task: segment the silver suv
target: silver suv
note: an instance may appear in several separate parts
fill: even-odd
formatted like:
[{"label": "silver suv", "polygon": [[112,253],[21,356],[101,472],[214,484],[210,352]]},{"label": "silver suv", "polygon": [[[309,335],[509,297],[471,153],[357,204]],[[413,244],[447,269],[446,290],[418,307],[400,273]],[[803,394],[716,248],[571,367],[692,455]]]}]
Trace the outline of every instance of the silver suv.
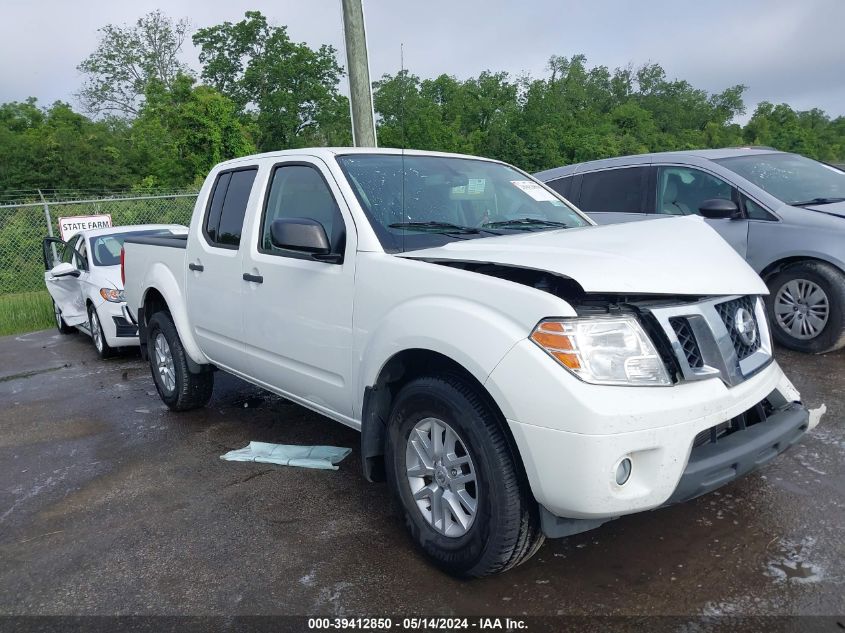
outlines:
[{"label": "silver suv", "polygon": [[733,148],[636,155],[576,164],[541,172],[535,175],[601,224],[625,222],[691,214],[701,215],[765,280],[771,292],[766,301],[775,339],[788,348],[809,353],[823,353],[845,347],[845,171],[798,155],[765,148]]}]

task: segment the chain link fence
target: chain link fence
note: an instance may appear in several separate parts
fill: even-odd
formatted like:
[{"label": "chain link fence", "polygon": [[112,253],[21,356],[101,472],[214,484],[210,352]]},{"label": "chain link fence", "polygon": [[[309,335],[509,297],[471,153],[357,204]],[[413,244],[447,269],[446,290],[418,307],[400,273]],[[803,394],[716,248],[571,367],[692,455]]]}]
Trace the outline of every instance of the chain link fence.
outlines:
[{"label": "chain link fence", "polygon": [[111,214],[113,226],[155,223],[171,223],[187,225],[190,221],[197,193],[167,193],[145,196],[96,198],[69,200],[42,199],[42,201],[0,205],[0,296],[40,290],[44,289],[44,267],[41,245],[43,238],[51,234],[60,237],[58,222],[59,218],[89,215]]}]

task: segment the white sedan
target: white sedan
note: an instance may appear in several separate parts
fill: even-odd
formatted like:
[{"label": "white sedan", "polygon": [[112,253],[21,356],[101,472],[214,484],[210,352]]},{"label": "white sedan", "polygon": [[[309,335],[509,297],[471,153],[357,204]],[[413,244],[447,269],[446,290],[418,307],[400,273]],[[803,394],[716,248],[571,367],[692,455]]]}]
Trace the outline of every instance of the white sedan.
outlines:
[{"label": "white sedan", "polygon": [[161,224],[126,226],[87,230],[77,233],[66,242],[50,237],[43,239],[43,252],[46,270],[45,275],[46,286],[53,300],[56,324],[61,333],[66,334],[79,330],[91,336],[100,358],[108,358],[118,348],[139,345],[137,327],[126,317],[120,261],[124,239],[129,236],[154,236],[187,235],[187,227]]}]

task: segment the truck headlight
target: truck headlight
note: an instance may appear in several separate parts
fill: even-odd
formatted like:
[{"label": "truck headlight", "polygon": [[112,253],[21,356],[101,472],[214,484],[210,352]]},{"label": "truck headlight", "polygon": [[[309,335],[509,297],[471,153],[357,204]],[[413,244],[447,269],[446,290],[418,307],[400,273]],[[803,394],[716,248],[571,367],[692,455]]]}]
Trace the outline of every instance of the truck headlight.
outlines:
[{"label": "truck headlight", "polygon": [[537,325],[530,338],[560,364],[585,382],[596,384],[619,385],[666,386],[673,384],[663,362],[650,339],[634,316],[608,317],[607,316],[545,320]]},{"label": "truck headlight", "polygon": [[124,291],[120,290],[105,288],[101,288],[99,292],[102,298],[110,302],[120,302],[124,301]]}]

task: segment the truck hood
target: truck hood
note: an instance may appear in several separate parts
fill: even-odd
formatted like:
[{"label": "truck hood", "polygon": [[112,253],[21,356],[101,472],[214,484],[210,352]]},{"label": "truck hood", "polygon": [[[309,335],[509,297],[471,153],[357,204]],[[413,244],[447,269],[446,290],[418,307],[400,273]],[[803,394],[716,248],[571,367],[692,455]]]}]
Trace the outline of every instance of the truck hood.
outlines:
[{"label": "truck hood", "polygon": [[665,218],[621,224],[525,233],[455,242],[440,247],[401,253],[401,257],[436,262],[448,261],[498,264],[545,271],[574,279],[588,293],[702,295],[767,294],[768,290],[758,275],[701,217]]}]

